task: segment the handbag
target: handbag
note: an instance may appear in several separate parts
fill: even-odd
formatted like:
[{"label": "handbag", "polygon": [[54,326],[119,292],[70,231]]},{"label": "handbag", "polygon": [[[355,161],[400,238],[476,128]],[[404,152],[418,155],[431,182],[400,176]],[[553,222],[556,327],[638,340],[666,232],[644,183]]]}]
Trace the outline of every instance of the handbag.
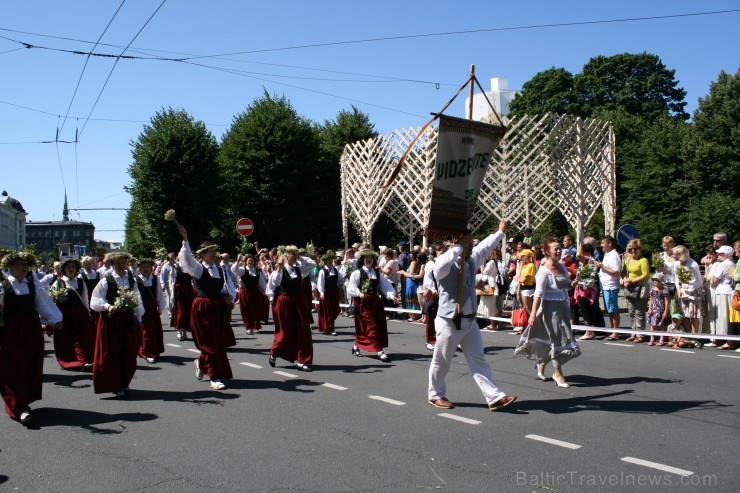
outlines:
[{"label": "handbag", "polygon": [[735,290],[733,293],[732,297],[731,304],[733,310],[740,311],[740,291]]},{"label": "handbag", "polygon": [[638,301],[643,298],[643,292],[644,284],[634,284],[625,288],[625,298],[631,301]]},{"label": "handbag", "polygon": [[519,308],[512,311],[511,323],[513,327],[524,327],[528,325],[529,315],[525,308]]}]

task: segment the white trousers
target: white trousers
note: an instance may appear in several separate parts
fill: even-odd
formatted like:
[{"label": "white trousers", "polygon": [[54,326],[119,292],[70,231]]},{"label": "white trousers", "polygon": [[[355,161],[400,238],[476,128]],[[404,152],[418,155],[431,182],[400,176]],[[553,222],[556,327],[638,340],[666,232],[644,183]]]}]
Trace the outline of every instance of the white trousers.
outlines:
[{"label": "white trousers", "polygon": [[461,318],[461,329],[457,330],[452,319],[437,316],[435,319],[436,343],[429,371],[428,394],[428,399],[436,400],[446,396],[446,376],[450,368],[456,350],[459,344],[463,351],[468,367],[485,398],[486,402],[490,405],[505,395],[493,379],[492,371],[484,356],[482,337],[475,318]]}]

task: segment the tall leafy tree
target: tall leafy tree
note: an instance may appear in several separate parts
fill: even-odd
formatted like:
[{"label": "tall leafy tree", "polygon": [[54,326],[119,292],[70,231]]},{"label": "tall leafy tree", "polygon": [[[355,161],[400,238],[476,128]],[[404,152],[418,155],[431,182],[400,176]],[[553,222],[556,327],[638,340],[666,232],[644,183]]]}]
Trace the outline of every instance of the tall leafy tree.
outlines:
[{"label": "tall leafy tree", "polygon": [[206,128],[204,123],[195,120],[183,110],[168,108],[157,112],[135,142],[131,142],[133,162],[128,170],[133,182],[124,188],[132,195],[132,205],[126,219],[126,244],[130,251],[136,256],[151,256],[156,248],[164,247],[170,250],[178,248],[179,236],[174,226],[163,219],[164,212],[169,209],[175,209],[179,221],[186,225],[190,238],[197,243],[208,238],[220,214],[220,201],[217,187],[220,180],[217,160],[219,147],[215,138]]},{"label": "tall leafy tree", "polygon": [[577,97],[574,91],[574,78],[572,74],[563,68],[554,67],[537,74],[523,85],[521,91],[511,103],[510,108],[512,115],[519,115],[524,114],[537,115],[550,112],[560,114],[577,114]]},{"label": "tall leafy tree", "polygon": [[324,239],[315,237],[315,227],[328,212],[315,207],[316,198],[322,194],[320,178],[320,148],[318,136],[310,121],[298,115],[287,99],[270,95],[265,91],[264,95],[255,101],[242,113],[238,115],[223,138],[219,160],[223,176],[223,187],[220,199],[225,209],[222,230],[230,232],[221,240],[227,249],[234,250],[239,242],[234,226],[239,217],[250,217],[255,224],[254,237],[263,246],[291,243],[300,245],[312,240],[319,244]]}]

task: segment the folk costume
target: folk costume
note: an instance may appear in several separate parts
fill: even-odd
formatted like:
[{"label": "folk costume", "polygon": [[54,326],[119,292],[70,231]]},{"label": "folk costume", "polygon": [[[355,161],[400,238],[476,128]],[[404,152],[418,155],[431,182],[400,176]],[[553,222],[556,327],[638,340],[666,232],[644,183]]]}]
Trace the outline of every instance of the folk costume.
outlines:
[{"label": "folk costume", "polygon": [[323,259],[326,265],[319,270],[317,282],[317,289],[320,295],[318,314],[319,318],[318,323],[318,331],[324,334],[331,335],[337,335],[335,328],[335,321],[340,313],[339,299],[340,295],[338,287],[344,283],[344,274],[333,266],[334,252],[330,251],[324,255]]},{"label": "folk costume", "polygon": [[396,297],[395,289],[385,277],[381,275],[380,270],[375,266],[377,261],[377,254],[371,250],[361,250],[358,262],[359,268],[352,272],[347,288],[347,293],[356,309],[354,318],[356,335],[352,353],[360,357],[360,350],[375,352],[383,362],[390,362],[390,357],[382,350],[388,346],[388,334],[383,302],[381,296],[395,301]]},{"label": "folk costume", "polygon": [[[0,303],[3,307],[4,324],[0,329],[0,394],[4,401],[6,413],[12,418],[19,420],[25,425],[31,418],[29,404],[42,398],[43,361],[44,357],[44,340],[40,317],[53,326],[62,322],[62,314],[28,268],[35,265],[35,257],[30,252],[8,253],[2,261],[3,268],[10,266],[10,271],[5,278],[0,271]],[[13,263],[22,265],[26,267],[14,267]]]},{"label": "folk costume", "polygon": [[241,263],[234,265],[233,273],[240,279],[240,285],[238,297],[239,306],[244,326],[248,334],[251,335],[257,330],[261,330],[261,320],[263,320],[265,303],[269,305],[269,301],[264,294],[267,284],[265,279],[260,269],[256,268],[253,261],[246,266]]},{"label": "folk costume", "polygon": [[187,339],[187,333],[190,329],[191,323],[191,311],[193,302],[195,298],[195,289],[192,282],[192,276],[184,271],[178,262],[174,265],[170,279],[171,286],[170,291],[172,298],[172,309],[170,322],[170,326],[177,330],[177,338],[181,341]]},{"label": "folk costume", "polygon": [[[179,254],[179,262],[183,271],[192,276],[196,291],[196,295],[192,304],[191,321],[190,327],[195,341],[201,352],[200,357],[195,361],[196,377],[200,380],[206,374],[210,379],[212,388],[219,390],[226,389],[222,380],[233,378],[224,343],[224,319],[229,296],[233,301],[235,292],[229,290],[229,286],[225,281],[223,271],[216,263],[215,255],[216,245],[205,242],[196,253],[201,255],[202,261],[197,261],[193,256],[188,242],[185,238]],[[212,264],[204,259],[207,255],[215,257]]]},{"label": "folk costume", "polygon": [[[97,336],[95,348],[93,370],[93,387],[96,394],[111,392],[122,398],[127,392],[136,370],[137,360],[140,344],[140,328],[145,311],[135,278],[129,270],[115,268],[116,263],[124,262],[131,257],[125,253],[112,253],[105,257],[114,264],[114,268],[105,275],[94,289],[91,300],[91,308],[100,314],[97,327]],[[121,293],[129,294],[125,290],[133,291],[136,305],[132,310],[126,309],[114,309]]]},{"label": "folk costume", "polygon": [[[58,363],[62,369],[91,371],[94,359],[95,327],[90,313],[87,286],[82,276],[75,275],[71,276],[63,275],[50,287],[55,291],[66,290],[66,294],[56,301],[57,306],[63,314],[63,322],[61,327],[54,329],[53,343],[55,355]],[[75,260],[64,261],[62,268],[63,272],[67,264],[72,263],[79,268],[79,263]]]},{"label": "folk costume", "polygon": [[155,363],[161,353],[165,352],[161,314],[167,307],[164,296],[156,275],[150,273],[148,276],[144,276],[141,272],[143,264],[147,263],[153,266],[154,262],[147,259],[143,259],[138,262],[140,273],[136,278],[137,286],[140,292],[145,311],[142,320],[143,325],[141,336],[141,344],[139,350],[139,356],[145,359],[150,363]]},{"label": "folk costume", "polygon": [[313,349],[309,318],[311,313],[307,308],[302,290],[303,278],[308,275],[315,266],[315,262],[308,257],[298,256],[297,248],[290,246],[285,249],[287,258],[283,266],[278,265],[271,275],[267,284],[266,294],[273,299],[273,317],[275,325],[274,340],[270,351],[269,360],[270,365],[274,367],[276,358],[281,358],[296,364],[296,368],[303,371],[311,371],[310,365],[313,361]]}]

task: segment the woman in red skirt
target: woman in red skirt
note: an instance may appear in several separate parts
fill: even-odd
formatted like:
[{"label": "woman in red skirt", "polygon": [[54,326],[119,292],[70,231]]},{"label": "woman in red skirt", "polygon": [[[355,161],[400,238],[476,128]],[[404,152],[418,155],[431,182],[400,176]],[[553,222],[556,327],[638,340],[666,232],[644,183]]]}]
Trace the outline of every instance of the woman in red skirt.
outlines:
[{"label": "woman in red skirt", "polygon": [[144,308],[134,275],[128,268],[128,263],[133,257],[127,253],[116,252],[105,255],[107,260],[111,261],[112,269],[101,280],[93,291],[90,308],[101,314],[98,321],[93,368],[93,387],[96,394],[111,392],[119,399],[128,395],[130,382],[135,374],[139,349]]},{"label": "woman in red skirt", "polygon": [[183,271],[191,275],[196,289],[196,295],[192,305],[191,320],[191,329],[195,341],[201,352],[200,357],[194,361],[196,378],[201,381],[206,374],[209,378],[211,388],[218,390],[226,389],[223,379],[231,379],[233,376],[224,344],[224,319],[226,315],[226,306],[233,304],[234,294],[229,291],[223,270],[218,264],[218,246],[209,242],[203,242],[196,253],[200,258],[199,262],[193,257],[188,240],[186,229],[180,224],[179,231],[183,240],[183,244],[178,256]]},{"label": "woman in red skirt", "polygon": [[307,257],[299,257],[297,248],[291,245],[287,247],[275,270],[271,275],[267,285],[267,296],[273,296],[273,315],[275,326],[274,340],[269,355],[269,365],[275,367],[276,358],[280,357],[295,364],[297,370],[309,372],[311,368],[313,353],[311,332],[308,318],[310,314],[302,294],[302,280],[316,265],[314,261]]},{"label": "woman in red skirt", "polygon": [[247,334],[252,335],[254,331],[261,329],[261,317],[264,306],[266,282],[260,270],[255,266],[254,255],[248,254],[238,261],[234,274],[240,279],[240,286],[238,298],[240,311]]},{"label": "woman in red skirt", "polygon": [[342,273],[333,266],[335,254],[330,249],[322,258],[324,265],[319,272],[317,282],[317,289],[320,296],[318,313],[319,317],[318,326],[318,331],[324,334],[329,335],[336,336],[335,325],[335,321],[340,313],[339,298],[339,285],[344,284],[344,277]]},{"label": "woman in red skirt", "polygon": [[143,259],[138,261],[137,265],[139,272],[136,280],[145,310],[142,320],[143,324],[139,356],[146,359],[148,363],[153,364],[165,350],[164,346],[163,331],[161,320],[161,313],[167,307],[163,292],[159,284],[157,276],[153,274],[154,261],[150,259]]},{"label": "woman in red skirt", "polygon": [[39,283],[38,279],[30,272],[30,267],[37,265],[35,257],[31,252],[13,252],[5,255],[2,259],[1,267],[8,272],[7,279],[0,270],[0,313],[3,317],[4,326],[0,328],[0,394],[4,401],[6,413],[13,419],[19,420],[24,426],[32,420],[30,404],[41,399],[43,374],[44,340],[39,315],[49,324],[57,328],[61,326],[62,314]]},{"label": "woman in red skirt", "polygon": [[376,353],[382,362],[390,362],[390,358],[382,349],[388,346],[388,340],[387,323],[384,310],[383,302],[380,296],[384,296],[395,303],[400,302],[394,288],[386,278],[381,274],[377,264],[378,254],[369,249],[362,249],[359,254],[358,264],[359,268],[352,272],[347,288],[348,296],[352,298],[356,311],[354,319],[356,334],[355,343],[352,349],[352,355],[361,356],[360,349]]},{"label": "woman in red skirt", "polygon": [[51,285],[50,294],[59,298],[54,300],[63,315],[63,323],[61,327],[54,330],[53,343],[56,359],[62,369],[88,371],[92,370],[94,355],[95,327],[90,313],[87,286],[82,277],[78,275],[81,265],[77,259],[68,259],[63,261],[61,267],[62,275]]},{"label": "woman in red skirt", "polygon": [[193,301],[195,297],[195,289],[192,282],[192,276],[183,271],[177,258],[171,274],[172,286],[170,291],[173,297],[172,304],[172,313],[170,322],[170,326],[177,330],[177,339],[182,341],[187,339],[187,334],[190,329],[191,321],[191,310]]}]

